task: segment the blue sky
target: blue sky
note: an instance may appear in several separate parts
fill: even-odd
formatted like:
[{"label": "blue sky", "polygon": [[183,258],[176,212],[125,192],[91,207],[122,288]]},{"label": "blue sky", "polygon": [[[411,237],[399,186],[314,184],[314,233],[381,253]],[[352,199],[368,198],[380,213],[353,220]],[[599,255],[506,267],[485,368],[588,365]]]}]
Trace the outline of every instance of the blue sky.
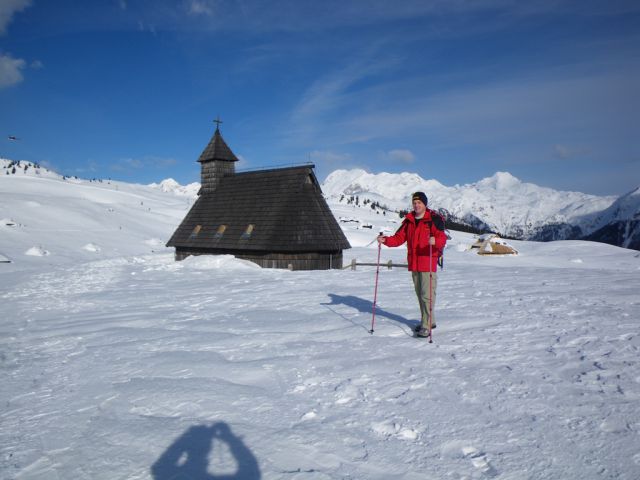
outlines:
[{"label": "blue sky", "polygon": [[600,194],[622,194],[640,185],[640,1],[624,1],[408,0],[329,0],[319,1],[273,0],[96,0],[88,1],[0,0],[0,157],[41,162],[63,174],[148,183],[172,177],[182,184],[199,180],[198,157],[215,130],[214,119],[220,115],[224,139],[241,159],[239,169],[314,162],[320,181],[337,168],[364,168],[372,173],[411,171],[449,185],[470,183],[504,170],[525,181],[558,189]]}]

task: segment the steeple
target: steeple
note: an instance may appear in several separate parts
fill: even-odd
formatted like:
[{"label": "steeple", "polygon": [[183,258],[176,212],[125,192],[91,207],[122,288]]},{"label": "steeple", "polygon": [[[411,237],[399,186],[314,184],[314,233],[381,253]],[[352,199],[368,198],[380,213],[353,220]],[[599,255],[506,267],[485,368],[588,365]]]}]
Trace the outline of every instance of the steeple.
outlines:
[{"label": "steeple", "polygon": [[238,159],[225,142],[219,130],[219,126],[221,122],[219,118],[214,121],[217,125],[216,129],[212,138],[200,156],[198,160],[201,164],[201,188],[199,193],[210,193],[215,190],[222,177],[235,174],[235,163]]}]

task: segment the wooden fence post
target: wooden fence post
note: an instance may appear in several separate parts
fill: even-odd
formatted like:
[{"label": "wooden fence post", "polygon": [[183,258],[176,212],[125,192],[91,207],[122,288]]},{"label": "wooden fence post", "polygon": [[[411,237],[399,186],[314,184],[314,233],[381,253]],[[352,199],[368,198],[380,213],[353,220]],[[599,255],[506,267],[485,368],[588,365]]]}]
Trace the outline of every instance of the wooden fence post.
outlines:
[{"label": "wooden fence post", "polygon": [[354,258],[353,257],[351,264],[351,270],[355,271],[356,270],[357,260]]}]

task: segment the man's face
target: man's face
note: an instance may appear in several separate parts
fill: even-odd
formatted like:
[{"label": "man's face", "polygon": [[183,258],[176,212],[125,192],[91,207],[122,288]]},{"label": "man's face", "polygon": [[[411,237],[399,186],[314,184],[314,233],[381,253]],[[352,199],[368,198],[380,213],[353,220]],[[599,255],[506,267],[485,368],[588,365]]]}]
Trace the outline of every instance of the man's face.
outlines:
[{"label": "man's face", "polygon": [[424,214],[426,210],[426,208],[425,204],[421,201],[417,199],[414,199],[412,203],[414,212],[418,217]]}]

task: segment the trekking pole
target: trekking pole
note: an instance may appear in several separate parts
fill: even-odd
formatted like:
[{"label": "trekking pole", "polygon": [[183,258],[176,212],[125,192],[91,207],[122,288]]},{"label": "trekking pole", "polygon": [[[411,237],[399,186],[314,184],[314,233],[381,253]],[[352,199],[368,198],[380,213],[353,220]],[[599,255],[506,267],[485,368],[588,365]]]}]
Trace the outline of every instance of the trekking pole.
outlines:
[{"label": "trekking pole", "polygon": [[372,245],[377,239],[377,236],[376,239],[375,239],[367,244],[367,245],[364,246],[367,247],[368,247]]},{"label": "trekking pole", "polygon": [[433,297],[432,282],[432,277],[433,273],[432,268],[432,251],[431,236],[429,239],[429,260],[430,264],[429,281],[429,322],[428,320],[429,326],[429,343],[433,343],[432,336],[432,330],[433,330],[432,326],[433,306],[432,301]]},{"label": "trekking pole", "polygon": [[[372,313],[372,319],[371,328],[369,332],[371,334],[375,333],[374,332],[375,316],[377,297],[378,280],[379,274],[380,259],[381,247],[381,243],[378,243],[378,251],[377,264],[375,282],[374,297]],[[383,232],[380,232],[379,235],[383,235]]]}]

